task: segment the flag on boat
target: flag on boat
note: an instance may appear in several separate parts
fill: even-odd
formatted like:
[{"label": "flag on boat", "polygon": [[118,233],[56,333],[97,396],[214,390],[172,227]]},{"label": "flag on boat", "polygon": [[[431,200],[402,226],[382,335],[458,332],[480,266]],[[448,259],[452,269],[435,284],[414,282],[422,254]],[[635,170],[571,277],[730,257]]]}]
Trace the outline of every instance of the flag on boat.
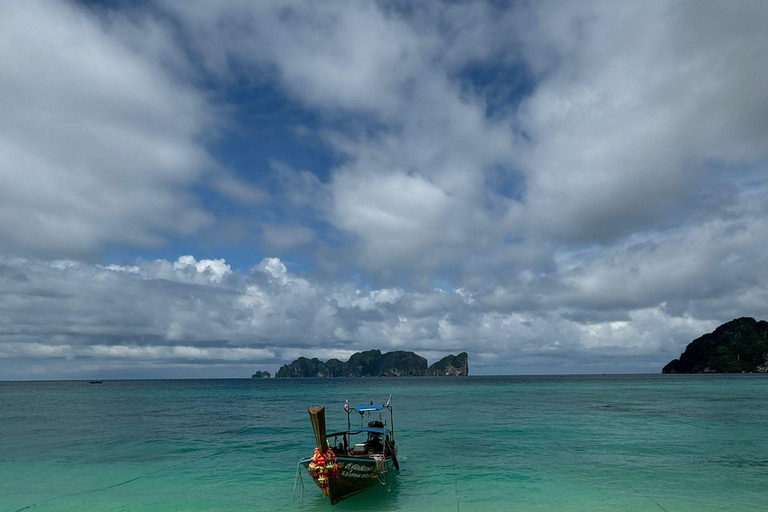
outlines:
[{"label": "flag on boat", "polygon": [[344,408],[345,412],[349,413],[349,408],[348,399],[345,400]]}]

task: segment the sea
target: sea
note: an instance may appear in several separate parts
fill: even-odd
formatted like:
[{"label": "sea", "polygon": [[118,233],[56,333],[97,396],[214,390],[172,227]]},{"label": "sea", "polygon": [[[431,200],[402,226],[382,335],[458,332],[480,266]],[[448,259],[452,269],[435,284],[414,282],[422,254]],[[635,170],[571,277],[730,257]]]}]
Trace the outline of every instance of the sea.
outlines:
[{"label": "sea", "polygon": [[[383,378],[106,381],[98,385],[80,381],[0,382],[0,512],[42,511],[412,511],[416,512],[523,511],[623,511],[768,511],[768,375],[596,375],[592,376],[474,376],[466,378]],[[401,470],[390,481],[332,507],[306,473],[297,470],[297,461],[313,452],[314,441],[307,410],[308,405],[325,405],[328,430],[346,429],[345,398],[352,404],[386,400],[391,395]]]}]

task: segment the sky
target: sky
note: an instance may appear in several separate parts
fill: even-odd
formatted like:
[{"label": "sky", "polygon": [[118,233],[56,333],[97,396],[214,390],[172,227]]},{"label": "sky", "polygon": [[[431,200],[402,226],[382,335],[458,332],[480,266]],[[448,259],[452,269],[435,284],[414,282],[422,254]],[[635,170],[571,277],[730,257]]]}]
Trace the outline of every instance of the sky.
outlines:
[{"label": "sky", "polygon": [[432,362],[449,353],[468,351],[472,374],[656,373],[693,339],[736,317],[768,318],[768,3],[760,1],[411,2],[265,1],[113,1],[29,0],[0,3],[0,379],[177,378],[247,377],[256,370],[272,371],[299,356],[344,359],[360,349],[413,350]]}]

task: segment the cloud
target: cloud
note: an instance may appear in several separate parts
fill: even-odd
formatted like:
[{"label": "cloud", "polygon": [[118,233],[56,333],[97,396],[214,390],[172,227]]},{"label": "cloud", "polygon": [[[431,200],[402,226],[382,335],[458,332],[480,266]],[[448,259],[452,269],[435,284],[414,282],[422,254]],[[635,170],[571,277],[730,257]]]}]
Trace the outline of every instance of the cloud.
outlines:
[{"label": "cloud", "polygon": [[[229,375],[245,374],[256,366],[273,369],[299,355],[328,357],[372,348],[413,350],[433,355],[468,350],[477,373],[579,372],[588,368],[606,371],[656,371],[692,339],[730,317],[715,317],[737,302],[749,313],[768,310],[765,279],[734,279],[738,274],[727,274],[720,288],[699,293],[695,276],[686,276],[668,285],[677,289],[658,296],[653,285],[646,291],[641,283],[654,280],[651,273],[666,276],[666,267],[650,268],[615,287],[617,276],[606,272],[593,258],[570,255],[557,277],[520,276],[518,285],[487,290],[452,289],[417,292],[394,288],[373,289],[348,282],[323,282],[292,273],[279,258],[266,258],[247,273],[232,271],[223,259],[199,260],[189,254],[176,260],[139,261],[131,266],[102,266],[70,260],[3,259],[0,277],[0,378],[23,377],[44,363],[57,370],[52,376],[72,376],[99,369],[123,375],[162,375],[164,371],[186,371],[181,375],[214,375],[225,366]],[[729,253],[709,244],[715,255],[702,259],[703,274],[733,263]],[[751,231],[734,232],[732,226],[713,227],[733,234],[720,240],[721,248],[748,241]],[[622,259],[647,261],[646,249],[617,250],[618,265],[628,266]],[[688,239],[669,238],[651,249],[663,255],[689,243]],[[552,291],[537,304],[516,299],[517,293],[527,297],[547,287]],[[686,290],[694,299],[662,301]],[[618,304],[623,316],[601,314],[607,308]],[[759,265],[766,265],[764,254],[754,253]],[[713,232],[700,243],[711,244]],[[555,278],[559,288],[546,283]]]},{"label": "cloud", "polygon": [[169,234],[190,234],[211,221],[211,216],[200,207],[188,189],[212,161],[199,142],[217,118],[201,93],[179,74],[187,59],[171,39],[167,27],[148,14],[131,17],[112,11],[102,15],[73,3],[35,0],[0,6],[0,153],[4,154],[0,169],[0,241],[4,252],[60,257],[93,255],[107,244],[155,245]]},{"label": "cloud", "polygon": [[452,208],[452,200],[441,189],[420,176],[410,176],[402,173],[386,174],[373,174],[364,179],[348,173],[336,178],[334,199],[336,203],[334,215],[336,225],[359,236],[364,243],[364,260],[377,267],[392,260],[408,256],[416,249],[425,249],[436,243],[445,242],[447,238],[445,222],[447,214]]},{"label": "cloud", "polygon": [[220,168],[219,172],[210,176],[210,185],[222,195],[242,204],[251,205],[259,205],[269,201],[269,195],[263,190],[251,184]]},{"label": "cloud", "polygon": [[[655,371],[695,336],[737,316],[767,317],[768,100],[761,87],[768,77],[765,4],[745,2],[736,7],[696,2],[615,3],[598,0],[564,6],[555,2],[517,3],[509,7],[483,3],[232,2],[157,2],[143,7],[93,8],[71,3],[35,1],[1,7],[0,21],[0,151],[5,157],[0,167],[0,284],[0,372],[15,376],[46,363],[62,376],[81,368],[152,373],[152,360],[171,372],[196,372],[207,362],[234,374],[255,363],[275,366],[298,355],[347,355],[358,348],[411,349],[434,355],[466,349],[481,372]],[[312,120],[300,129],[330,153],[330,168],[314,172],[273,159],[259,176],[214,161],[206,146],[232,110],[215,107],[234,85],[263,83]],[[229,256],[97,265],[85,262],[105,248],[157,244],[207,226],[228,239],[256,240],[267,257],[248,271],[228,265]],[[214,220],[197,186],[220,193],[225,220]],[[297,274],[281,259],[289,250],[309,260],[315,274]]]},{"label": "cloud", "polygon": [[[732,207],[730,218],[713,220],[682,230],[676,230],[653,237],[633,239],[591,255],[562,254],[562,275],[572,297],[569,302],[593,309],[633,310],[663,304],[666,310],[676,315],[686,314],[698,317],[709,318],[720,316],[735,317],[746,314],[760,316],[768,312],[768,301],[756,299],[766,285],[763,276],[768,264],[764,243],[768,228],[765,218],[765,203],[743,198],[741,205]],[[710,301],[718,306],[703,306]],[[723,296],[730,296],[728,301],[722,300]]]},{"label": "cloud", "polygon": [[[54,2],[7,9],[22,22],[37,8],[56,30],[5,32],[21,50],[8,53],[7,60],[45,62],[25,54],[40,45],[21,44],[28,37],[52,46],[46,59],[63,50],[53,43],[82,25],[67,50],[88,80],[76,87],[62,68],[53,93],[53,80],[39,80],[25,95],[38,101],[57,136],[15,141],[9,153],[45,161],[31,167],[35,180],[14,171],[7,207],[6,239],[15,254],[50,249],[51,256],[79,255],[111,243],[152,244],[173,233],[191,233],[213,219],[186,193],[206,166],[217,167],[199,142],[216,131],[212,107],[196,81],[202,75],[221,90],[240,79],[269,83],[319,120],[310,130],[338,156],[327,180],[273,159],[269,179],[257,187],[233,170],[219,169],[207,183],[229,199],[257,209],[251,230],[260,234],[263,248],[284,251],[311,244],[320,267],[337,267],[340,256],[367,272],[369,278],[393,284],[400,278],[425,288],[438,279],[469,283],[512,278],[520,268],[552,269],[554,253],[571,244],[610,244],[637,233],[693,225],[717,217],[749,184],[765,178],[766,104],[757,84],[764,82],[768,69],[758,57],[766,41],[760,23],[767,15],[758,3],[734,10],[694,3],[614,4],[597,1],[561,8],[547,2],[502,8],[486,4],[366,4],[230,1],[216,4],[159,2],[147,9],[92,9]],[[34,70],[28,63],[13,75],[14,93],[22,99],[23,84],[56,68],[51,65]],[[95,125],[111,138],[88,145]],[[72,156],[39,146],[43,142],[72,148]],[[328,250],[328,233],[350,250]],[[242,237],[249,228],[235,218],[228,221]],[[23,237],[22,233],[47,228],[49,236]],[[84,87],[99,88],[87,95],[100,101],[83,103]],[[50,195],[33,183],[50,183]],[[55,107],[40,98],[60,98]],[[334,228],[317,231],[318,221]],[[46,208],[31,208],[45,198]]]},{"label": "cloud", "polygon": [[[768,66],[758,57],[767,40],[760,23],[768,14],[760,4],[748,3],[738,10],[689,2],[617,5],[596,0],[563,8],[549,1],[503,8],[484,4],[419,3],[395,6],[373,3],[352,6],[336,4],[220,2],[212,12],[206,4],[165,5],[210,71],[228,79],[244,75],[269,79],[321,120],[317,133],[342,157],[327,183],[309,188],[326,192],[312,203],[312,211],[352,238],[353,249],[342,254],[376,279],[388,282],[404,279],[428,287],[435,277],[470,283],[513,278],[519,268],[553,269],[555,253],[568,245],[612,244],[638,233],[694,226],[726,214],[723,208],[753,183],[766,178],[767,103],[757,84],[765,82]],[[307,189],[307,175],[295,190]],[[310,196],[288,192],[287,198]]]},{"label": "cloud", "polygon": [[768,14],[761,4],[745,3],[740,10],[691,2],[655,2],[651,4],[593,2],[585,6],[572,5],[564,9],[544,2],[527,14],[538,22],[522,29],[522,38],[528,49],[521,54],[542,77],[532,94],[524,101],[519,112],[522,127],[533,141],[522,159],[527,173],[527,202],[531,228],[548,231],[562,241],[582,243],[598,242],[653,228],[684,224],[694,215],[720,215],[719,207],[734,200],[743,179],[754,173],[764,176],[768,127],[764,122],[768,102],[754,85],[768,79],[768,66],[754,58],[768,41],[756,20],[766,20]]},{"label": "cloud", "polygon": [[262,233],[265,244],[269,247],[279,249],[287,249],[308,244],[316,238],[315,232],[305,226],[297,225],[286,225],[264,224],[262,227]]},{"label": "cloud", "polygon": [[224,277],[231,272],[231,267],[225,263],[225,259],[214,259],[216,260],[205,259],[198,261],[191,255],[180,256],[177,261],[173,263],[174,270],[184,272],[190,271],[194,276],[200,274],[208,278],[215,283],[221,283]]},{"label": "cloud", "polygon": [[147,346],[125,345],[91,345],[87,346],[51,345],[36,343],[9,343],[0,347],[0,358],[15,358],[19,357],[42,358],[55,357],[59,358],[122,359],[133,361],[153,361],[161,364],[166,361],[200,361],[200,364],[210,364],[219,361],[231,361],[257,363],[274,357],[273,353],[267,350],[250,348],[205,348],[186,346]]},{"label": "cloud", "polygon": [[[445,46],[438,22],[424,15],[425,26],[416,26],[406,16],[375,3],[349,5],[331,2],[321,4],[262,2],[257,5],[225,1],[212,10],[208,4],[165,4],[170,16],[178,19],[189,41],[209,70],[230,80],[242,73],[252,77],[269,77],[295,101],[318,113],[323,121],[318,133],[345,163],[335,168],[327,185],[312,184],[313,175],[286,173],[283,164],[274,165],[275,171],[293,180],[285,196],[295,206],[307,206],[305,190],[324,190],[311,207],[335,227],[355,237],[358,250],[351,252],[356,264],[379,272],[394,267],[407,272],[455,264],[444,256],[448,250],[458,258],[491,241],[498,230],[484,227],[502,218],[507,209],[499,203],[500,210],[488,210],[484,182],[489,170],[511,165],[516,138],[509,121],[499,122],[486,118],[484,100],[467,94],[462,85],[451,78],[452,68],[441,57]],[[492,202],[503,203],[496,193]]]}]

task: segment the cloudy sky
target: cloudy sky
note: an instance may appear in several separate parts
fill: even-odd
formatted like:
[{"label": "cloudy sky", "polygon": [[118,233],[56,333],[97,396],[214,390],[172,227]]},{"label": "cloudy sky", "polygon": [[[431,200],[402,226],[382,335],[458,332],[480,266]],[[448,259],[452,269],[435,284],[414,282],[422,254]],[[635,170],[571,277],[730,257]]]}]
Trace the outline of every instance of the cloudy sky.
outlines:
[{"label": "cloudy sky", "polygon": [[768,3],[761,1],[408,2],[196,1],[96,2],[29,0],[0,5],[0,379],[178,377],[243,377],[258,369],[272,370],[300,355],[343,358],[360,349],[414,350],[431,360],[466,349],[474,374],[656,372],[694,338],[739,315],[768,318]]}]

